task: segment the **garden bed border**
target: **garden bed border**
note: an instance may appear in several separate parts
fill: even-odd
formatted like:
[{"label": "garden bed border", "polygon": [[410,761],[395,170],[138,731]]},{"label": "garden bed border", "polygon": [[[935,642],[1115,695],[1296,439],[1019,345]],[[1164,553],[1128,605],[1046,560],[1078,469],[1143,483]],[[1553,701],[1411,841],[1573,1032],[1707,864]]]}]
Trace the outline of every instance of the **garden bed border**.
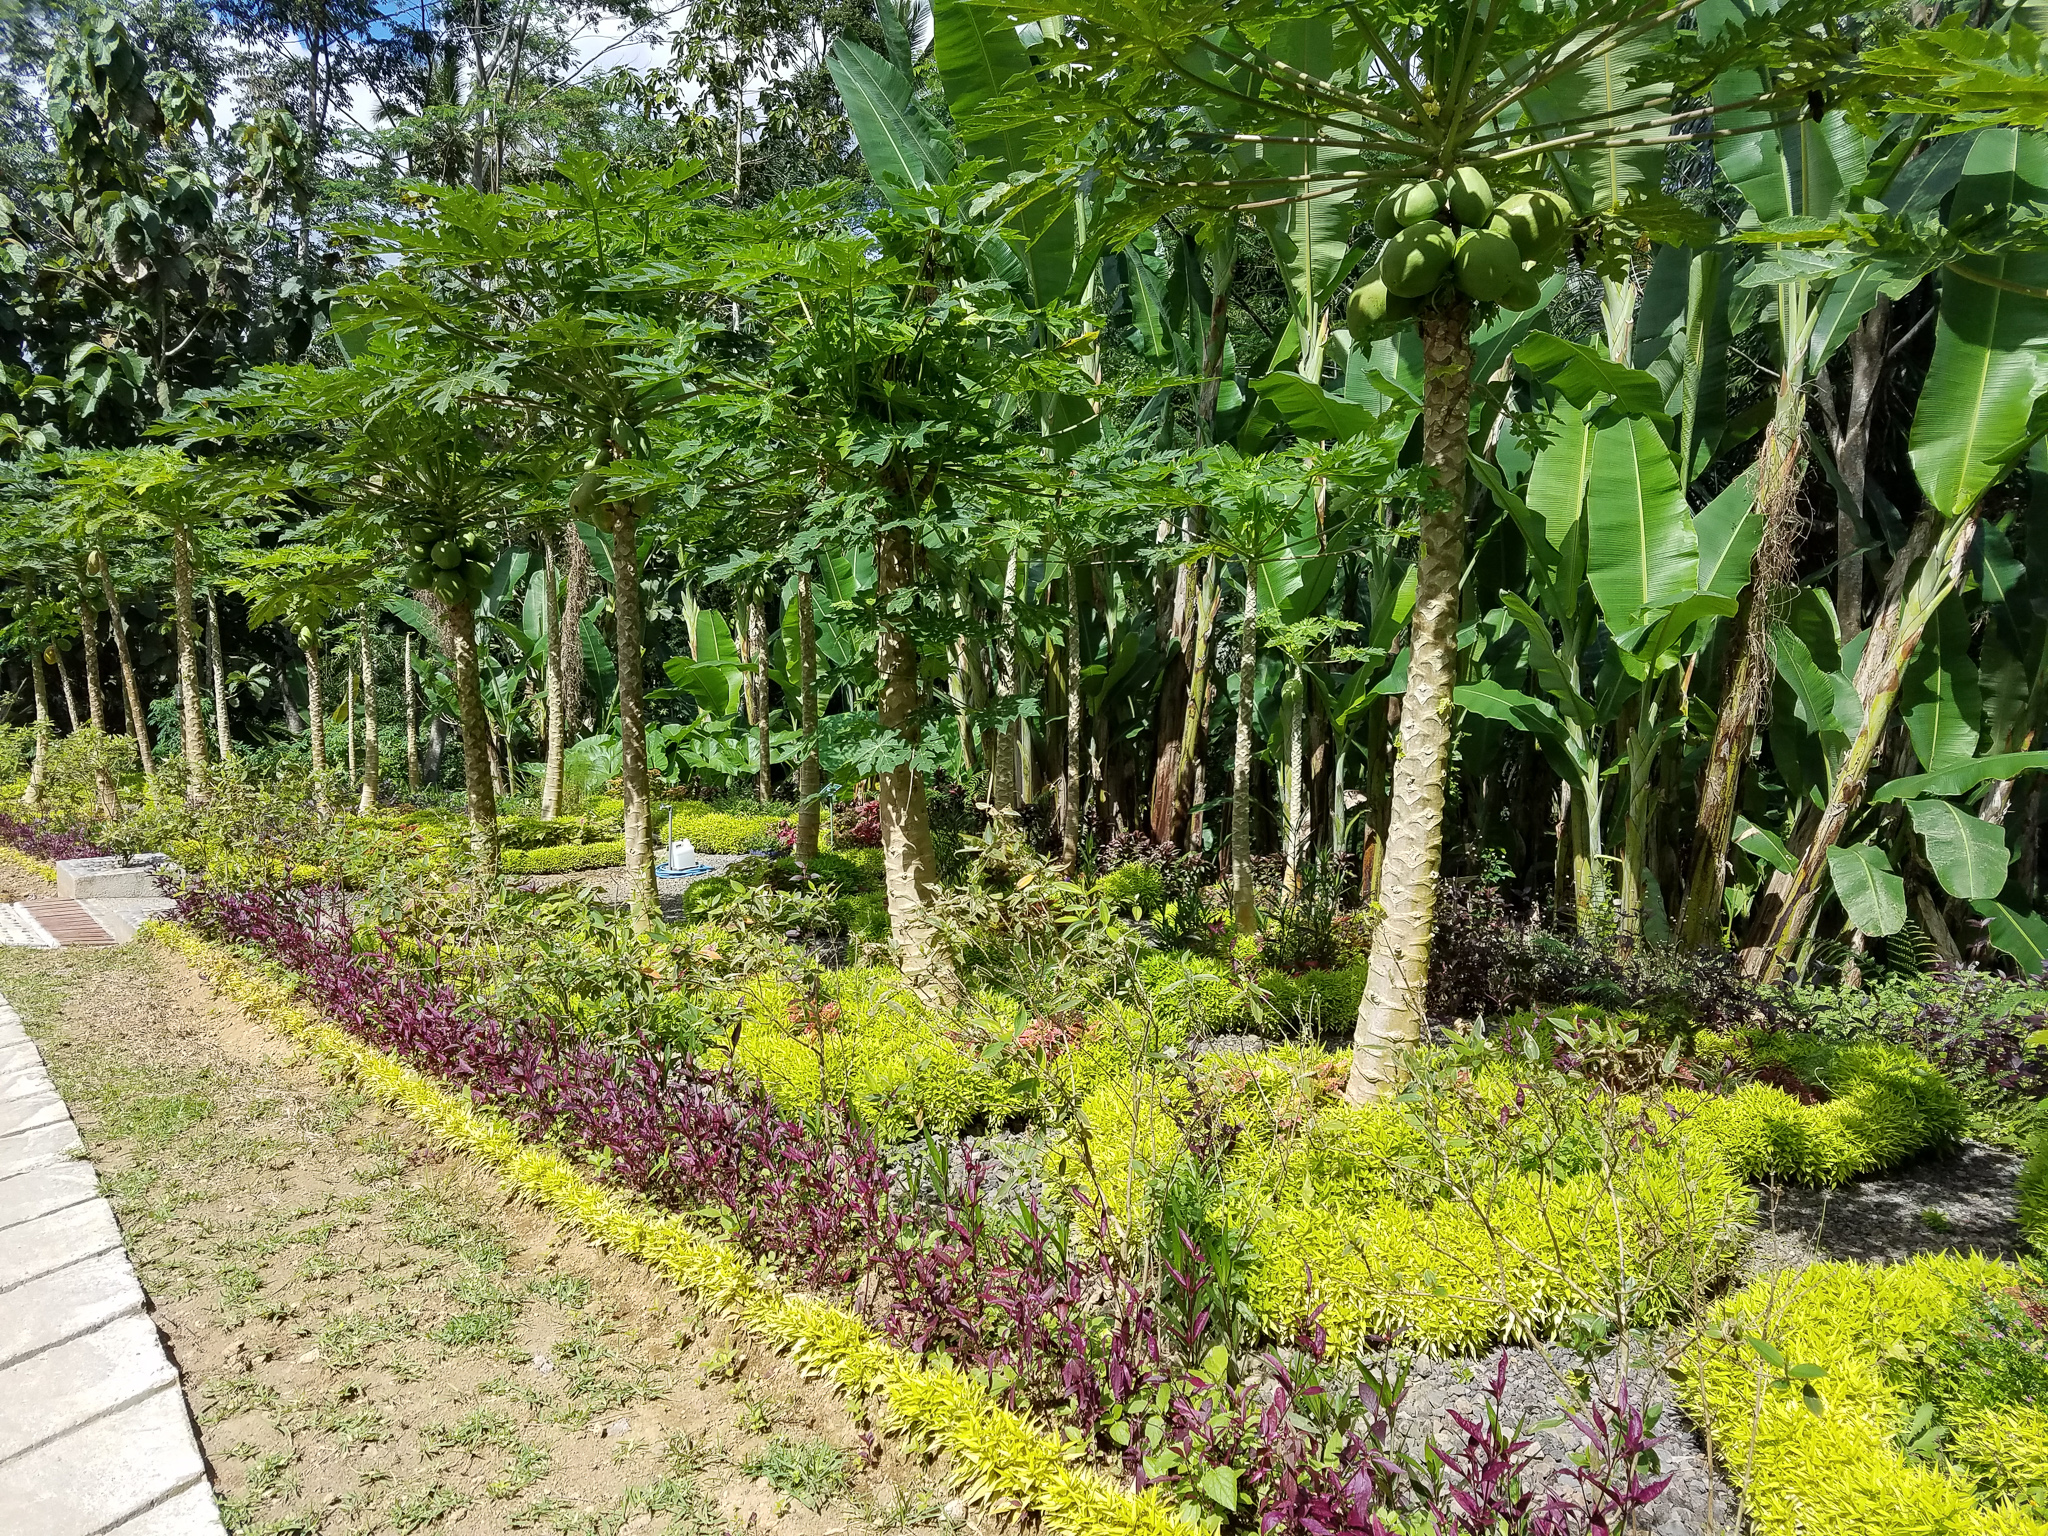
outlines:
[{"label": "garden bed border", "polygon": [[191,962],[215,988],[269,1026],[351,1076],[372,1095],[413,1117],[441,1141],[486,1163],[514,1191],[602,1246],[638,1259],[665,1274],[682,1292],[718,1310],[791,1359],[807,1375],[825,1378],[853,1397],[882,1399],[882,1423],[922,1453],[944,1452],[952,1461],[954,1486],[968,1500],[1034,1516],[1059,1536],[1186,1536],[1188,1528],[1154,1493],[1125,1490],[1077,1463],[1081,1450],[997,1403],[984,1385],[948,1362],[920,1359],[884,1341],[854,1314],[819,1298],[785,1291],[770,1269],[650,1203],[598,1185],[558,1151],[526,1142],[504,1119],[473,1107],[425,1076],[302,1008],[292,983],[264,973],[232,950],[168,922],[145,924],[138,937]]}]

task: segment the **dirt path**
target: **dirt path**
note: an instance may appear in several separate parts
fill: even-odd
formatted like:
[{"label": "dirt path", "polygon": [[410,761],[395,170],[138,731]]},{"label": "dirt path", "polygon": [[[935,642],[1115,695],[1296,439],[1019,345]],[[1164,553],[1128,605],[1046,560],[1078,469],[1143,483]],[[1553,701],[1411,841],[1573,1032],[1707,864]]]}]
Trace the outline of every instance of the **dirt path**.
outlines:
[{"label": "dirt path", "polygon": [[321,1069],[212,991],[179,959],[139,947],[96,951],[0,950],[0,987],[40,1043],[120,1216],[156,1321],[180,1369],[230,1531],[236,1535],[537,1531],[586,1536],[774,1530],[792,1536],[848,1536],[958,1518],[934,1473],[868,1438],[853,1406],[695,1310],[658,1277],[507,1201],[499,1186]]}]

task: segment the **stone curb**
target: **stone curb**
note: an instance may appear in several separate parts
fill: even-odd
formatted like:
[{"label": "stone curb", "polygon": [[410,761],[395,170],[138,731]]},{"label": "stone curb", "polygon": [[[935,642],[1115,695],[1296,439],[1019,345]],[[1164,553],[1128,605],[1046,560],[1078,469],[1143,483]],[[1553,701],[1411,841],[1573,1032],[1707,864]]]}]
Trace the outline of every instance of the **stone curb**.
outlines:
[{"label": "stone curb", "polygon": [[224,1536],[222,1524],[178,1377],[151,1319],[112,1208],[102,1196],[68,1111],[13,1009],[0,998],[0,1513],[8,1536]]}]

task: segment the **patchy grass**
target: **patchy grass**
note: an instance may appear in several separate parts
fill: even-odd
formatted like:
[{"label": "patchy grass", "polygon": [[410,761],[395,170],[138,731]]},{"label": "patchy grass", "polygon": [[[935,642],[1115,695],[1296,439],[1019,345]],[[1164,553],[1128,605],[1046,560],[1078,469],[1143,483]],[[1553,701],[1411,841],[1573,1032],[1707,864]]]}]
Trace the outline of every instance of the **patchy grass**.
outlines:
[{"label": "patchy grass", "polygon": [[[71,1105],[182,1369],[230,1536],[489,1536],[527,1530],[574,1536],[720,1536],[771,1527],[781,1536],[897,1530],[943,1499],[931,1469],[896,1458],[865,1468],[848,1405],[771,1354],[750,1355],[722,1319],[702,1317],[656,1275],[571,1237],[441,1150],[412,1125],[321,1070],[207,989],[183,964],[145,949],[0,951],[0,991],[23,1014]],[[816,1511],[845,1494],[829,1522]]]}]

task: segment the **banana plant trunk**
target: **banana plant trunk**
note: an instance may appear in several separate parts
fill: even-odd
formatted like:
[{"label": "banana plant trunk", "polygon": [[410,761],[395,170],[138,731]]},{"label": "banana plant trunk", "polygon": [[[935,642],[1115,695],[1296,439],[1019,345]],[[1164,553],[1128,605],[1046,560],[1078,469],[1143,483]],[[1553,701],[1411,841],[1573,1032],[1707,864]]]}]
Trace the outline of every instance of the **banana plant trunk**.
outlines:
[{"label": "banana plant trunk", "polygon": [[1625,950],[1640,948],[1645,938],[1646,889],[1651,875],[1651,841],[1655,815],[1654,791],[1665,679],[1648,678],[1638,699],[1636,717],[1627,740],[1627,776],[1623,818],[1623,853],[1620,875],[1620,938]]},{"label": "banana plant trunk", "polygon": [[[893,943],[906,980],[920,994],[937,1000],[957,994],[957,980],[928,912],[938,871],[924,786],[913,759],[915,718],[920,702],[920,657],[916,641],[907,631],[885,621],[878,633],[877,657],[882,686],[877,724],[900,737],[905,759],[877,777],[886,893]],[[909,529],[898,525],[878,531],[876,551],[876,597],[878,612],[889,614],[893,598],[913,585],[915,554]]]},{"label": "banana plant trunk", "polygon": [[468,601],[446,604],[446,624],[458,703],[458,719],[463,747],[465,794],[470,824],[471,845],[480,879],[493,883],[500,873],[496,801],[490,768],[491,734],[481,688],[474,607]]},{"label": "banana plant trunk", "polygon": [[321,672],[323,657],[318,642],[301,648],[307,672],[309,758],[316,811],[323,819],[331,813],[326,771],[324,687]]},{"label": "banana plant trunk", "polygon": [[1373,933],[1367,979],[1358,1015],[1347,1097],[1354,1105],[1371,1101],[1388,1089],[1396,1053],[1420,1038],[1428,976],[1442,839],[1442,819],[1452,740],[1452,699],[1457,667],[1457,629],[1465,543],[1465,508],[1472,364],[1469,309],[1458,304],[1426,314],[1421,326],[1424,357],[1423,456],[1435,485],[1421,518],[1416,595],[1410,622],[1410,671],[1402,706],[1398,753],[1393,767],[1392,812],[1380,886],[1381,918]]},{"label": "banana plant trunk", "polygon": [[805,747],[798,771],[798,805],[794,854],[800,865],[807,868],[819,851],[822,810],[819,800],[822,783],[821,762],[815,746],[818,717],[816,677],[816,628],[811,574],[806,570],[798,576],[799,685],[799,708]]},{"label": "banana plant trunk", "polygon": [[46,776],[50,738],[52,731],[47,674],[41,649],[30,650],[31,675],[35,710],[34,743],[33,757],[23,802],[31,808],[39,806]]},{"label": "banana plant trunk", "polygon": [[358,809],[359,814],[367,814],[378,805],[380,764],[379,721],[374,661],[373,628],[369,609],[365,606],[360,613],[359,644],[363,707],[363,743],[362,780]]},{"label": "banana plant trunk", "polygon": [[124,704],[136,744],[144,779],[154,786],[155,768],[149,733],[149,725],[126,625],[121,613],[108,565],[102,558],[100,576],[122,680]]},{"label": "banana plant trunk", "polygon": [[1773,412],[1759,456],[1757,504],[1764,528],[1739,605],[1716,724],[1702,775],[1693,836],[1693,856],[1678,933],[1679,945],[1690,950],[1710,949],[1719,942],[1730,839],[1740,795],[1741,775],[1749,756],[1758,716],[1773,675],[1766,645],[1780,594],[1792,575],[1799,527],[1798,498],[1806,467],[1803,427],[1805,397],[1803,372],[1790,361],[1781,373]]},{"label": "banana plant trunk", "polygon": [[1890,720],[1904,673],[1930,620],[1944,599],[1958,587],[1977,516],[1974,511],[1947,520],[1930,511],[1921,518],[1894,568],[1854,679],[1864,718],[1834,775],[1825,807],[1801,822],[1805,837],[1794,870],[1775,873],[1754,910],[1740,965],[1745,976],[1767,982],[1779,980],[1798,949],[1821,893],[1828,851],[1838,844],[1852,817],[1863,806],[1870,771]]},{"label": "banana plant trunk", "polygon": [[198,663],[198,630],[195,607],[191,531],[184,524],[176,524],[172,530],[174,620],[182,750],[185,761],[185,797],[188,804],[202,803],[206,796],[207,755]]},{"label": "banana plant trunk", "polygon": [[402,690],[404,701],[408,792],[416,796],[422,785],[419,733],[418,702],[414,673],[414,636],[408,631],[404,640],[402,671]]},{"label": "banana plant trunk", "polygon": [[206,595],[207,617],[207,641],[214,708],[216,743],[221,763],[225,765],[232,760],[233,753],[228,714],[228,699],[217,595],[209,589]]},{"label": "banana plant trunk", "polygon": [[543,649],[545,741],[540,811],[543,820],[557,819],[561,810],[566,749],[562,655],[562,605],[560,599],[556,537],[544,530],[540,540],[543,553]]},{"label": "banana plant trunk", "polygon": [[610,503],[617,657],[616,664],[624,798],[624,841],[630,906],[634,927],[643,932],[658,913],[652,838],[651,784],[647,754],[642,645],[643,619],[637,546],[638,512],[633,502]]},{"label": "banana plant trunk", "polygon": [[1257,649],[1257,560],[1247,561],[1232,781],[1231,847],[1231,891],[1233,928],[1239,936],[1249,936],[1257,931],[1257,913],[1252,868],[1252,781]]}]

